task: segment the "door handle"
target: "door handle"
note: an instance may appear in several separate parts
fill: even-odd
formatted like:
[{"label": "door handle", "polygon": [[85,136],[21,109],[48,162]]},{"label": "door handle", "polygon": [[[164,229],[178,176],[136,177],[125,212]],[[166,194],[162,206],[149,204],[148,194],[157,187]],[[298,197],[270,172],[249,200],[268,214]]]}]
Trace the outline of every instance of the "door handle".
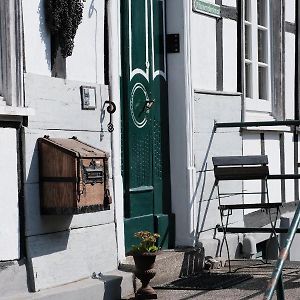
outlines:
[{"label": "door handle", "polygon": [[[143,108],[139,114],[139,116],[140,116],[144,113],[148,114],[153,106],[155,102],[155,99],[151,100],[146,100],[144,105]],[[148,97],[147,99],[149,99]]]},{"label": "door handle", "polygon": [[145,101],[144,110],[146,113],[150,111],[150,110],[153,106],[155,102],[154,98],[153,100],[147,100]]}]

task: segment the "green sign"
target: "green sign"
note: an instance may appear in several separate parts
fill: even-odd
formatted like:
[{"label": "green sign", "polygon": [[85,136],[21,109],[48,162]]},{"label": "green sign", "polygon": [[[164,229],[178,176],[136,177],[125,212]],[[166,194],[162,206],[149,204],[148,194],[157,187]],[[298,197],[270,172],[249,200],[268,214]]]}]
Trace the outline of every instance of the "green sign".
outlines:
[{"label": "green sign", "polygon": [[198,0],[193,0],[193,11],[208,15],[210,15],[216,17],[220,17],[220,6],[215,4],[204,1]]}]

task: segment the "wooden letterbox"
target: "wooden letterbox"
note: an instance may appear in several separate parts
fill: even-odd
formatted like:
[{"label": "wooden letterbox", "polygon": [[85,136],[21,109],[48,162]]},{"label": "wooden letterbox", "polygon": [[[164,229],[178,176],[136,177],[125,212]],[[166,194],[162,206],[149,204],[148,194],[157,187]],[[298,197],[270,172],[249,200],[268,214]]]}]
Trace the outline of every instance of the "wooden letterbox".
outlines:
[{"label": "wooden letterbox", "polygon": [[76,138],[53,138],[45,137],[38,139],[40,174],[40,185],[41,213],[46,214],[75,214],[91,212],[108,209],[111,202],[109,193],[108,156],[105,152],[80,141]]}]

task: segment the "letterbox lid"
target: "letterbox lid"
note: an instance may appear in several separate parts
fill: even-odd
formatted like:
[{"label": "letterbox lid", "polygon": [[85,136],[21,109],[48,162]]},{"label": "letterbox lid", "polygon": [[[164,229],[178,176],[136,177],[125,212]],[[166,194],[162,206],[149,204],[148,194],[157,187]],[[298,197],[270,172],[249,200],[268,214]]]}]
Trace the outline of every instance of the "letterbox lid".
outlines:
[{"label": "letterbox lid", "polygon": [[108,157],[108,154],[106,152],[99,149],[83,142],[79,140],[75,137],[69,138],[51,138],[47,136],[43,137],[45,138],[38,139],[41,141],[39,142],[44,142],[49,143],[67,152],[71,155],[73,155],[77,157],[89,158],[98,157],[96,158],[103,157]]}]

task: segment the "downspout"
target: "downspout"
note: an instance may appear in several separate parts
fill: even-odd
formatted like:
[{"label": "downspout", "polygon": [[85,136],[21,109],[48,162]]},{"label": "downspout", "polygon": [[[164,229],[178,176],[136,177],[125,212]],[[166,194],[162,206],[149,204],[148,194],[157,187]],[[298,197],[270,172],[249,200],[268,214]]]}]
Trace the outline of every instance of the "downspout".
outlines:
[{"label": "downspout", "polygon": [[111,148],[112,174],[113,186],[114,206],[114,210],[116,229],[116,237],[118,256],[118,260],[119,262],[125,258],[124,227],[124,214],[123,209],[124,205],[123,196],[123,182],[121,174],[121,133],[120,88],[120,77],[121,73],[120,62],[121,57],[120,52],[120,41],[119,20],[120,4],[119,0],[107,0],[108,33],[109,41],[109,98],[116,104],[117,110],[112,116],[112,121],[114,126],[114,130],[111,135]]}]

